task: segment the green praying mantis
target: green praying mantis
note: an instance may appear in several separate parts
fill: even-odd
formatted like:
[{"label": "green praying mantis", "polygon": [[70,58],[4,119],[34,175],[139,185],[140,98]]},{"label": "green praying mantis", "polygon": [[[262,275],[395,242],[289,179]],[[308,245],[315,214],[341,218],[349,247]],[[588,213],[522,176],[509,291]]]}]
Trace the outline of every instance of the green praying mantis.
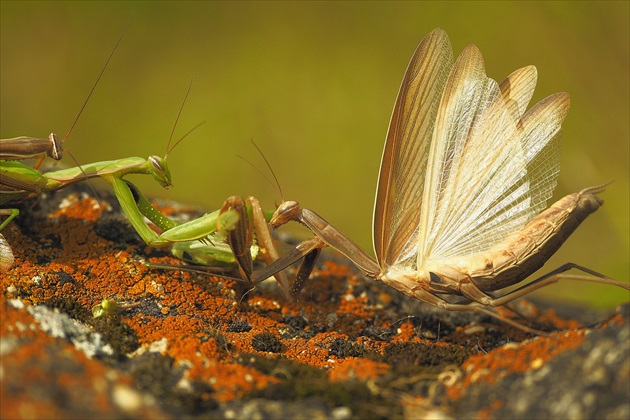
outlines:
[{"label": "green praying mantis", "polygon": [[[168,155],[190,132],[190,131],[171,147],[170,145],[176,125],[190,90],[190,85],[176,120],[164,157],[150,156],[146,159],[135,157],[93,163],[72,168],[44,172],[39,169],[44,160],[48,157],[59,161],[63,155],[63,145],[72,132],[94,91],[131,23],[130,19],[109,55],[78,114],[63,140],[59,140],[56,134],[51,133],[47,139],[25,136],[8,139],[0,139],[0,207],[0,215],[7,216],[0,224],[0,231],[19,215],[19,210],[9,206],[36,197],[45,192],[53,191],[75,183],[97,177],[102,178],[110,184],[124,212],[132,225],[147,244],[158,247],[163,247],[179,242],[184,242],[207,237],[221,231],[230,229],[236,216],[234,212],[214,212],[194,222],[194,227],[178,228],[168,234],[168,239],[155,233],[144,220],[144,212],[164,230],[172,229],[177,223],[165,217],[158,217],[159,212],[145,200],[140,209],[133,198],[133,191],[138,194],[137,189],[123,179],[126,175],[135,174],[151,175],[163,188],[170,188],[172,184],[170,171],[167,162]],[[211,245],[190,250],[187,254],[198,255],[208,261],[230,261],[230,254]],[[13,264],[14,258],[10,247],[0,232],[0,271],[7,271]],[[32,167],[19,161],[26,159],[38,159]],[[181,253],[186,246],[182,244],[177,250]]]},{"label": "green praying mantis", "polygon": [[[236,226],[239,216],[228,203],[221,209],[181,225],[161,214],[140,192],[133,184],[123,178],[131,174],[149,175],[165,189],[172,187],[172,177],[167,161],[170,152],[196,128],[189,131],[171,147],[174,127],[164,157],[153,155],[146,158],[132,157],[115,160],[97,162],[66,169],[44,172],[20,162],[1,155],[0,166],[0,205],[5,206],[34,198],[45,192],[54,191],[72,184],[99,177],[109,183],[125,215],[136,231],[147,244],[154,247],[164,247],[173,246],[172,252],[177,257],[189,256],[194,262],[209,265],[216,263],[232,263],[237,260],[224,242],[225,233]],[[6,271],[13,264],[13,258],[10,248],[1,237],[2,241],[0,268]],[[0,225],[0,231],[20,212],[14,208],[0,209],[0,214],[9,216]],[[18,154],[20,148],[14,147],[11,151],[11,156],[26,157],[35,157],[26,146],[23,155]],[[158,226],[164,233],[158,234],[146,223],[145,217]],[[176,126],[191,88],[190,85],[175,122]],[[251,253],[255,256],[257,251],[256,247],[249,247]],[[242,219],[249,220],[250,216]]]},{"label": "green praying mantis", "polygon": [[[52,132],[47,140],[27,136],[0,140],[0,207],[0,215],[8,216],[0,225],[0,231],[19,215],[19,210],[8,206],[37,197],[43,193],[57,190],[72,184],[99,177],[109,183],[126,217],[145,243],[154,247],[171,247],[171,251],[177,258],[190,259],[195,263],[205,265],[238,264],[241,274],[246,281],[250,281],[253,270],[253,260],[260,249],[264,259],[269,263],[278,258],[271,237],[267,223],[272,213],[265,215],[256,199],[250,198],[246,201],[238,197],[230,197],[220,210],[205,215],[195,220],[182,224],[170,219],[159,212],[126,177],[133,174],[150,175],[166,190],[172,186],[171,174],[167,162],[168,155],[194,128],[170,146],[176,126],[191,88],[191,82],[177,117],[163,158],[155,155],[144,158],[134,157],[92,163],[71,168],[44,172],[39,169],[46,156],[59,161],[63,156],[63,144],[72,131],[127,29],[125,28],[100,73],[72,126],[62,141]],[[14,258],[10,247],[0,232],[0,273],[12,267]],[[280,269],[275,275],[284,290],[288,290],[288,279]],[[244,231],[243,240],[237,243],[234,235],[230,237],[227,232],[235,229]],[[146,223],[145,218],[153,222],[163,232],[159,235]],[[38,159],[36,164],[30,166],[18,161],[33,158]],[[259,232],[257,236],[260,246],[253,245],[253,230]]]},{"label": "green praying mantis", "polygon": [[[115,160],[98,162],[61,170],[45,172],[17,161],[0,160],[0,205],[5,206],[36,197],[45,192],[54,191],[72,184],[97,177],[103,179],[111,185],[121,207],[132,225],[147,244],[156,247],[164,247],[177,242],[193,241],[204,238],[218,231],[228,230],[234,225],[235,213],[228,211],[211,213],[183,227],[168,232],[176,226],[175,222],[163,216],[161,218],[157,216],[159,212],[145,200],[140,209],[134,199],[134,193],[138,195],[137,189],[123,177],[133,174],[151,175],[163,188],[169,188],[172,184],[170,171],[166,161],[168,154],[163,158],[155,155],[148,158],[132,157]],[[19,215],[19,210],[12,208],[2,208],[0,214],[9,216],[0,224],[0,231],[14,218]],[[157,235],[143,219],[147,215],[151,221],[157,221],[160,228],[167,231],[167,235]],[[5,256],[7,262],[12,257]],[[5,267],[10,263],[6,262]]]}]

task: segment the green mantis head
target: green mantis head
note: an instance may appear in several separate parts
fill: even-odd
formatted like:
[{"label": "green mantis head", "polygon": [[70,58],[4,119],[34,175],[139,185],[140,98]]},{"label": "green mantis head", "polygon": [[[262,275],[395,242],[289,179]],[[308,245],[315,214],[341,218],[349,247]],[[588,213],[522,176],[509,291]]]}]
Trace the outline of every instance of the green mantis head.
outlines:
[{"label": "green mantis head", "polygon": [[166,159],[155,155],[151,155],[148,159],[151,174],[154,178],[163,188],[167,189],[172,186],[171,175],[170,171],[168,167]]}]

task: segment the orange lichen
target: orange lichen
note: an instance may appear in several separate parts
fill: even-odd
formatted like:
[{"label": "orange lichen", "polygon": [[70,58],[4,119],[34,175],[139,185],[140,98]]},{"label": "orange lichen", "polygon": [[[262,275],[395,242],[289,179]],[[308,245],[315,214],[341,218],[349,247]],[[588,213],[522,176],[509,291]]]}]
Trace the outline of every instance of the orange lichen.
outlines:
[{"label": "orange lichen", "polygon": [[340,382],[357,379],[363,381],[374,379],[387,373],[390,368],[388,364],[375,362],[373,361],[361,358],[350,358],[338,362],[335,368],[328,371],[328,376],[332,382]]},{"label": "orange lichen", "polygon": [[214,397],[219,401],[230,401],[242,397],[245,393],[250,392],[255,389],[260,389],[265,387],[279,380],[262,374],[253,368],[231,363],[229,364],[212,365],[205,367],[196,366],[193,376],[207,380],[212,386],[215,391]]},{"label": "orange lichen", "polygon": [[408,342],[413,340],[417,337],[413,327],[412,322],[406,321],[399,324],[397,329],[397,333],[392,339],[393,342]]},{"label": "orange lichen", "polygon": [[81,197],[77,194],[70,193],[66,198],[64,203],[60,206],[58,210],[51,215],[51,217],[56,218],[65,217],[83,220],[93,222],[97,220],[102,214],[103,208],[96,199],[89,197]]},{"label": "orange lichen", "polygon": [[449,389],[449,396],[455,400],[465,393],[466,388],[476,383],[481,382],[491,383],[508,374],[516,372],[522,372],[539,369],[547,362],[565,351],[577,348],[581,345],[585,337],[585,332],[581,330],[569,330],[550,334],[550,337],[538,337],[519,344],[508,344],[492,350],[486,354],[473,355],[460,367],[465,373],[463,380]]}]

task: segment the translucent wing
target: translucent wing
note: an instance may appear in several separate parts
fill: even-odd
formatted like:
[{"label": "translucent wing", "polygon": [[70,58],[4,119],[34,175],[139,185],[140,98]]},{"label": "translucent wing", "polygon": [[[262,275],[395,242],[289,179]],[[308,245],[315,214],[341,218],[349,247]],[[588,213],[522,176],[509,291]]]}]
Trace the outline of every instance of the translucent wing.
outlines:
[{"label": "translucent wing", "polygon": [[542,101],[523,116],[524,111],[532,95],[536,80],[536,71],[532,66],[515,71],[500,85],[486,76],[481,54],[475,46],[469,46],[459,56],[450,74],[439,109],[432,139],[418,233],[419,250],[417,264],[421,267],[427,260],[442,261],[484,251],[520,229],[543,208],[553,189],[559,172],[559,147],[560,126],[568,110],[568,94],[556,94]]},{"label": "translucent wing", "polygon": [[508,76],[499,86],[504,101],[508,107],[517,107],[512,112],[520,118],[524,114],[528,104],[532,97],[535,89],[537,78],[537,71],[535,67],[530,65],[517,70]]},{"label": "translucent wing", "polygon": [[546,202],[551,196],[556,185],[560,169],[560,151],[561,125],[568,113],[570,105],[570,97],[565,91],[551,95],[540,101],[523,116],[521,123],[523,130],[523,140],[527,163],[528,179],[532,201],[530,205],[534,214],[541,212],[546,206]]},{"label": "translucent wing", "polygon": [[431,137],[440,99],[453,61],[452,49],[446,32],[440,29],[436,29],[425,37],[417,48],[409,64],[400,88],[391,119],[382,159],[375,203],[373,237],[376,257],[381,267],[394,264],[403,255],[409,256],[417,254],[417,227]]}]

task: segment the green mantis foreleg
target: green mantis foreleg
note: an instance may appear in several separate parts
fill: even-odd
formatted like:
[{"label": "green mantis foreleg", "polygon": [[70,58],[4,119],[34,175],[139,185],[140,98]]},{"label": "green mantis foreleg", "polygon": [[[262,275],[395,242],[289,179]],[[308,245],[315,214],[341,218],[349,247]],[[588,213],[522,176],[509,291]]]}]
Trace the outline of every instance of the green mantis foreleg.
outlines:
[{"label": "green mantis foreleg", "polygon": [[[127,218],[138,233],[148,245],[156,247],[165,247],[180,242],[188,242],[198,240],[204,240],[213,236],[233,229],[238,221],[238,214],[232,210],[223,212],[219,211],[212,212],[192,221],[181,224],[163,215],[147,200],[131,182],[118,178],[110,177],[107,181],[113,186],[114,192]],[[151,229],[145,221],[145,216],[165,232],[159,235]]]},{"label": "green mantis foreleg", "polygon": [[[115,186],[116,195],[128,219],[134,228],[146,243],[153,246],[166,246],[171,245],[171,254],[180,259],[188,259],[197,264],[206,266],[224,263],[231,264],[236,262],[234,255],[225,240],[226,233],[234,228],[239,217],[236,211],[229,209],[229,211],[216,211],[189,222],[181,224],[167,217],[157,210],[140,192],[131,182],[124,180],[118,180]],[[156,234],[145,222],[143,216],[150,220],[164,232],[160,235]],[[251,250],[252,257],[257,256],[258,248],[254,246]]]},{"label": "green mantis foreleg", "polygon": [[19,210],[17,209],[0,209],[0,215],[5,215],[9,216],[0,224],[0,231],[14,218],[19,215]]}]

